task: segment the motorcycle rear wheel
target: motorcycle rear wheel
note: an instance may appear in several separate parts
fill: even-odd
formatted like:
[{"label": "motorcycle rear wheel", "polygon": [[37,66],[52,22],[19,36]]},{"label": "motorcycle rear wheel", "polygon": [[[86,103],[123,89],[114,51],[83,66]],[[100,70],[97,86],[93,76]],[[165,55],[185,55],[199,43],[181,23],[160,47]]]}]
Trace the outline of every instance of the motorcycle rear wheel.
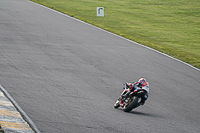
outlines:
[{"label": "motorcycle rear wheel", "polygon": [[133,109],[137,107],[138,103],[138,98],[137,97],[133,97],[130,102],[126,105],[125,104],[124,110],[125,112],[129,112]]}]

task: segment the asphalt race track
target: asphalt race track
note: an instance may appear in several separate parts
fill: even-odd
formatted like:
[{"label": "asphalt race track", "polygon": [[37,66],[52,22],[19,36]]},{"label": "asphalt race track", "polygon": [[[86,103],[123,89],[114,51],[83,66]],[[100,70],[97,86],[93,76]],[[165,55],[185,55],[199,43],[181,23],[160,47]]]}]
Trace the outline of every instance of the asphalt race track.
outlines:
[{"label": "asphalt race track", "polygon": [[[34,3],[27,0],[0,0],[0,83],[10,94],[27,114],[35,124],[41,133],[66,133],[70,132],[77,133],[133,133],[192,133],[199,133],[200,129],[199,125],[200,121],[200,71],[186,64],[135,43],[122,38],[57,12]],[[149,98],[145,105],[134,110],[129,113],[125,113],[122,109],[114,109],[113,105],[120,94],[124,83],[138,80],[141,77],[145,77],[150,84],[150,91]]]}]

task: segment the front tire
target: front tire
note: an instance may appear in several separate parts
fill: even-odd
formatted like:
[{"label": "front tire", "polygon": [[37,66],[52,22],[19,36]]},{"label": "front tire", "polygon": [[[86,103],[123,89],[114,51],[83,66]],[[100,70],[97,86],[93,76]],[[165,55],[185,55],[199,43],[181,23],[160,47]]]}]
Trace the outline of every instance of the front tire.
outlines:
[{"label": "front tire", "polygon": [[119,108],[120,106],[120,102],[121,101],[117,100],[114,105],[114,108]]}]

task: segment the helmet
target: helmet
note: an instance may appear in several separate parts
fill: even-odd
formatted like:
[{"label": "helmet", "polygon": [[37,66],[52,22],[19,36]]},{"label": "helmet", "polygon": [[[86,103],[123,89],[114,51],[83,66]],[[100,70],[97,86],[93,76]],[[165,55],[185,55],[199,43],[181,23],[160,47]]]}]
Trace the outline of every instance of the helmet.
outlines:
[{"label": "helmet", "polygon": [[142,83],[146,82],[146,79],[145,78],[141,78],[137,81],[140,83]]}]

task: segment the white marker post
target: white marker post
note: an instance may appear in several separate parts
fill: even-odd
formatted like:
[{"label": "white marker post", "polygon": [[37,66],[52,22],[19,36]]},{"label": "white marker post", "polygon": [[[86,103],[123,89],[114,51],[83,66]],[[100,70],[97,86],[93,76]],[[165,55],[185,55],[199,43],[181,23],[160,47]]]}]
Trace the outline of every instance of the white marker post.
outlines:
[{"label": "white marker post", "polygon": [[104,7],[97,7],[97,16],[100,17],[98,16],[103,17],[104,17]]}]

